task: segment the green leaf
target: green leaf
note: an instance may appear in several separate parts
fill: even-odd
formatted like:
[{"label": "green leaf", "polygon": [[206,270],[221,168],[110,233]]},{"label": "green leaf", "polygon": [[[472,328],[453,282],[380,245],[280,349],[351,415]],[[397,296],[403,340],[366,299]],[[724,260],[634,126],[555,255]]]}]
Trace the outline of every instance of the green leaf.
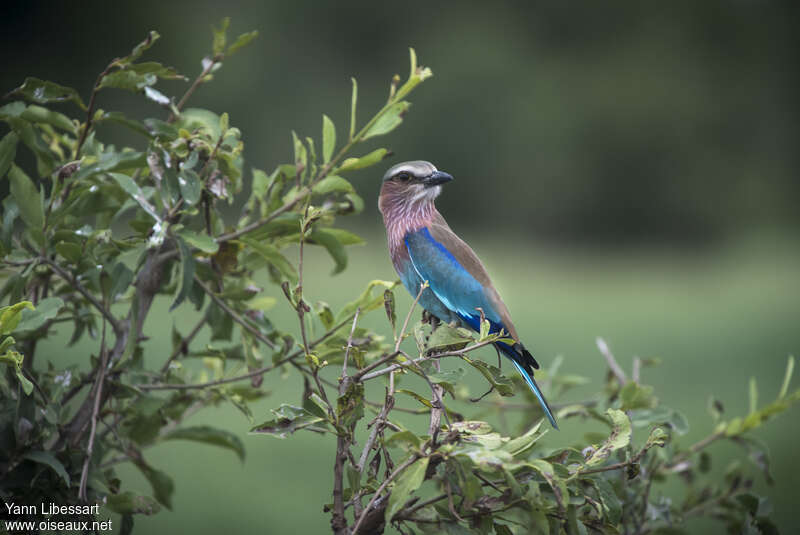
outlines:
[{"label": "green leaf", "polygon": [[406,101],[401,101],[392,105],[377,119],[363,136],[362,140],[389,133],[400,125],[411,104]]},{"label": "green leaf", "polygon": [[43,177],[48,175],[53,171],[56,166],[56,160],[49,144],[45,142],[41,132],[37,129],[29,122],[19,118],[11,118],[8,123],[19,136],[20,141],[24,144],[34,153],[36,160],[38,174]]},{"label": "green leaf", "polygon": [[612,428],[611,433],[604,443],[596,450],[589,455],[585,462],[585,466],[595,466],[603,463],[612,453],[629,445],[631,440],[631,423],[626,413],[620,410],[608,408],[605,414],[611,422]]},{"label": "green leaf", "polygon": [[346,427],[354,424],[363,417],[364,407],[364,384],[357,382],[351,382],[346,392],[341,396],[337,398],[337,418],[340,424]]},{"label": "green leaf", "polygon": [[554,493],[555,497],[560,509],[564,509],[569,500],[569,494],[567,486],[563,479],[559,478],[554,470],[553,465],[546,461],[541,459],[535,459],[526,463],[526,464],[535,470],[547,481]]},{"label": "green leaf", "polygon": [[652,386],[645,385],[641,385],[633,381],[628,381],[622,388],[620,392],[621,409],[625,411],[636,409],[651,408],[655,407],[658,401],[653,394],[654,390]]},{"label": "green leaf", "polygon": [[8,121],[9,119],[21,117],[27,107],[25,103],[20,101],[15,101],[5,105],[0,106],[0,120]]},{"label": "green leaf", "polygon": [[651,431],[645,444],[644,449],[647,450],[653,447],[664,447],[669,439],[669,435],[660,427],[654,427]]},{"label": "green leaf", "polygon": [[111,274],[112,284],[109,295],[112,300],[116,300],[117,296],[122,295],[127,289],[133,280],[134,274],[132,270],[127,267],[124,263],[118,262],[112,270]]},{"label": "green leaf", "polygon": [[347,267],[347,254],[344,248],[335,235],[329,232],[325,229],[315,228],[309,236],[307,241],[310,243],[321,245],[326,249],[334,261],[335,265],[332,276],[341,272]]},{"label": "green leaf", "polygon": [[0,140],[0,179],[4,176],[14,161],[16,156],[16,149],[19,138],[18,134],[13,131],[11,131]]},{"label": "green leaf", "polygon": [[158,222],[161,222],[160,217],[157,213],[155,207],[147,200],[143,191],[133,180],[130,176],[120,173],[109,173],[120,186],[125,191],[152,217]]},{"label": "green leaf", "polygon": [[226,46],[226,33],[230,23],[230,17],[224,17],[220,22],[220,27],[218,28],[212,26],[213,41],[212,45],[213,55],[223,54]]},{"label": "green leaf", "polygon": [[358,91],[357,82],[355,78],[351,78],[352,83],[351,102],[351,111],[350,124],[349,139],[352,140],[355,134],[356,126],[356,117],[357,103]]},{"label": "green leaf", "polygon": [[195,265],[195,261],[191,251],[184,240],[180,237],[175,238],[180,253],[181,263],[181,280],[180,289],[175,299],[170,308],[170,312],[179,306],[191,292],[194,283]]},{"label": "green leaf", "polygon": [[300,429],[307,429],[320,432],[326,429],[317,424],[324,423],[323,418],[315,415],[303,408],[294,406],[287,404],[283,404],[277,409],[270,410],[277,417],[273,419],[251,428],[250,432],[254,434],[268,434],[282,439]]},{"label": "green leaf", "polygon": [[308,153],[305,146],[293,130],[292,132],[294,150],[294,163],[296,164],[297,174],[300,175],[302,169],[302,176],[305,176],[308,165]]},{"label": "green leaf", "polygon": [[150,30],[146,38],[134,47],[129,55],[117,61],[118,64],[128,64],[136,60],[160,38],[160,34],[156,31]]},{"label": "green leaf", "polygon": [[319,318],[326,330],[328,330],[333,327],[334,323],[334,316],[329,304],[325,302],[319,301],[316,306],[316,312]]},{"label": "green leaf", "polygon": [[755,413],[758,409],[758,392],[756,380],[754,377],[751,377],[749,383],[749,413]]},{"label": "green leaf", "polygon": [[244,446],[241,440],[236,434],[208,426],[196,426],[192,427],[181,428],[171,431],[164,436],[164,440],[186,440],[218,446],[232,451],[244,462],[245,452]]},{"label": "green leaf", "polygon": [[75,134],[77,133],[76,125],[64,114],[36,105],[29,105],[20,116],[24,119],[33,123],[41,123],[48,124],[65,131]]},{"label": "green leaf", "polygon": [[459,350],[467,346],[473,339],[457,328],[443,322],[431,335],[428,339],[426,353],[442,352],[449,351]]},{"label": "green leaf", "polygon": [[385,517],[388,526],[392,518],[403,506],[413,492],[418,489],[423,482],[429,461],[429,457],[423,457],[412,464],[407,468],[396,478],[394,486],[392,490],[386,510]]},{"label": "green leaf", "polygon": [[395,433],[385,440],[384,443],[387,447],[400,447],[408,451],[419,450],[422,445],[422,441],[416,434],[409,430],[403,430]]},{"label": "green leaf", "polygon": [[146,164],[146,157],[144,153],[135,151],[115,152],[108,151],[102,154],[99,161],[90,165],[82,166],[79,171],[74,174],[72,178],[75,182],[80,182],[88,177],[98,173],[140,168]]},{"label": "green leaf", "polygon": [[145,88],[153,85],[158,81],[158,77],[152,73],[138,73],[132,70],[119,70],[106,75],[102,80],[98,89],[111,88],[115,88],[129,91],[137,93]]},{"label": "green leaf", "polygon": [[468,363],[478,370],[497,391],[502,396],[513,396],[514,392],[513,382],[510,379],[503,375],[501,370],[495,366],[486,363],[478,359],[470,359],[466,357],[461,357]]},{"label": "green leaf", "polygon": [[178,174],[178,181],[181,194],[188,204],[192,205],[197,203],[200,199],[203,188],[203,184],[200,178],[196,172],[190,169],[183,169]]},{"label": "green leaf", "polygon": [[162,106],[168,107],[171,103],[170,98],[154,88],[149,86],[144,86],[144,92],[145,96],[150,100]]},{"label": "green leaf", "polygon": [[[778,395],[778,399],[783,399],[787,395],[789,387],[793,373],[794,363],[794,356],[789,356],[787,361],[787,365],[784,377],[781,388]],[[0,176],[2,176],[1,172]]]},{"label": "green leaf", "polygon": [[280,252],[277,248],[270,244],[264,242],[260,242],[250,238],[242,237],[238,241],[250,248],[265,260],[271,264],[293,284],[296,284],[298,280],[297,272],[294,267]]},{"label": "green leaf", "polygon": [[156,469],[143,462],[139,462],[135,464],[149,482],[156,500],[168,509],[172,510],[172,495],[174,491],[174,483],[171,477],[164,472]]},{"label": "green leaf", "polygon": [[[174,125],[158,119],[148,118],[143,121],[147,134],[169,140],[173,140],[177,138],[179,134],[179,130]],[[183,118],[183,113],[181,117]]]},{"label": "green leaf", "polygon": [[110,121],[124,126],[137,133],[149,138],[153,137],[149,130],[140,122],[136,120],[127,118],[122,112],[104,112],[103,114],[95,119],[95,123],[106,121]]},{"label": "green leaf", "polygon": [[408,395],[416,400],[426,407],[433,408],[432,402],[419,394],[413,391],[406,389],[398,388],[395,393]]},{"label": "green leaf", "polygon": [[18,167],[13,163],[8,173],[10,184],[10,191],[15,200],[20,211],[20,215],[29,228],[33,230],[42,230],[44,223],[44,213],[41,196],[37,188],[28,176]]},{"label": "green leaf", "polygon": [[116,494],[110,494],[106,497],[107,501],[106,505],[111,510],[120,514],[137,514],[152,515],[160,512],[160,506],[154,498],[147,496],[141,496],[129,491]]},{"label": "green leaf", "polygon": [[47,451],[32,451],[25,454],[24,458],[49,467],[60,477],[64,480],[65,484],[69,487],[70,483],[70,477],[62,463],[51,453]]},{"label": "green leaf", "polygon": [[21,331],[26,330],[36,330],[49,320],[55,318],[58,313],[64,305],[63,300],[57,297],[49,297],[39,301],[35,309],[33,308],[22,310],[21,319],[16,329]]},{"label": "green leaf", "polygon": [[326,233],[334,235],[339,242],[343,245],[361,245],[365,243],[363,239],[357,235],[351,232],[342,229],[334,228],[325,228]]},{"label": "green leaf", "polygon": [[397,281],[392,282],[381,280],[373,280],[367,286],[363,293],[356,299],[347,304],[342,308],[337,316],[337,320],[341,321],[355,313],[357,309],[361,309],[362,315],[372,310],[374,310],[383,306],[383,291],[377,297],[372,293],[375,288],[392,289],[397,285]]},{"label": "green leaf", "polygon": [[219,245],[213,237],[203,234],[196,233],[186,229],[182,229],[177,234],[193,247],[198,249],[203,252],[213,254],[219,250]]},{"label": "green leaf", "polygon": [[21,86],[11,91],[7,96],[13,96],[18,95],[29,101],[39,104],[46,104],[56,102],[61,102],[72,101],[82,109],[86,111],[86,107],[75,89],[67,87],[51,82],[32,77],[28,77]]},{"label": "green leaf", "polygon": [[394,293],[388,289],[384,291],[384,308],[387,314],[387,318],[390,322],[394,333],[396,326],[396,310]]},{"label": "green leaf", "polygon": [[603,479],[598,478],[590,480],[595,487],[598,493],[601,502],[608,515],[608,521],[613,525],[617,525],[622,515],[622,503],[610,483]]},{"label": "green leaf", "polygon": [[482,435],[490,433],[492,429],[491,425],[486,422],[480,421],[462,421],[460,422],[455,422],[451,423],[451,428],[455,431],[465,434],[476,435]]},{"label": "green leaf", "polygon": [[225,55],[230,56],[248,44],[259,35],[258,30],[253,31],[249,32],[239,35],[232,45],[230,45],[226,51]]},{"label": "green leaf", "polygon": [[35,310],[33,304],[29,301],[23,301],[13,305],[0,308],[0,335],[8,334],[14,331],[20,322],[22,313],[24,309]]},{"label": "green leaf", "polygon": [[20,365],[16,367],[15,373],[18,380],[26,396],[30,396],[33,390],[33,385],[29,379],[25,375],[21,366],[22,361],[20,358]]},{"label": "green leaf", "polygon": [[77,243],[61,241],[55,245],[56,252],[68,261],[74,264],[78,264],[83,257],[83,251],[81,246]]},{"label": "green leaf", "polygon": [[336,175],[329,175],[317,183],[312,188],[312,192],[316,194],[323,195],[340,192],[350,193],[354,192],[354,189],[348,180]]},{"label": "green leaf", "polygon": [[531,448],[547,431],[539,432],[543,422],[542,419],[524,434],[518,437],[512,439],[501,447],[514,456],[521,455]]},{"label": "green leaf", "polygon": [[323,163],[326,164],[331,160],[336,144],[336,132],[334,124],[328,116],[323,114],[323,125],[322,129],[323,149]]},{"label": "green leaf", "polygon": [[381,148],[373,151],[366,155],[359,158],[348,158],[335,170],[338,172],[351,171],[365,168],[376,164],[383,160],[389,152],[385,149]]}]

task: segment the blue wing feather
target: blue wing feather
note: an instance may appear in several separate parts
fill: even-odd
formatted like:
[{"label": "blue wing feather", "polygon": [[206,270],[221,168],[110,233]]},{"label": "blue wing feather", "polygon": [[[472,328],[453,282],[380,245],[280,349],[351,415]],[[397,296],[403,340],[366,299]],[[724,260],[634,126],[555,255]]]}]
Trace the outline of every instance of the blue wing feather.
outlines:
[{"label": "blue wing feather", "polygon": [[[465,269],[446,247],[432,237],[428,228],[424,227],[416,231],[407,233],[404,240],[411,264],[402,281],[413,295],[418,294],[421,281],[428,281],[430,288],[424,292],[420,300],[423,307],[444,321],[448,321],[448,317],[455,316],[475,331],[480,331],[480,313],[476,310],[479,306],[490,323],[490,332],[510,331],[503,323],[500,315],[494,307],[486,290],[477,279]],[[519,362],[519,354],[514,347],[504,343],[497,343],[498,347],[513,363],[539,401],[546,416],[555,429],[559,429],[548,405],[532,376],[532,371],[526,361]],[[525,352],[535,366],[539,367],[529,353]]]}]

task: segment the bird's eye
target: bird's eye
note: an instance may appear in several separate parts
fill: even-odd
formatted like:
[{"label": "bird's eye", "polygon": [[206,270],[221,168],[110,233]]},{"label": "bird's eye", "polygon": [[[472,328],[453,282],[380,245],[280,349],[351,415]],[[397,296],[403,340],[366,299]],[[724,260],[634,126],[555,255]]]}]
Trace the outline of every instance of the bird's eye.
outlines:
[{"label": "bird's eye", "polygon": [[397,174],[394,177],[400,180],[405,181],[409,180],[411,177],[409,173],[405,172],[401,172]]}]

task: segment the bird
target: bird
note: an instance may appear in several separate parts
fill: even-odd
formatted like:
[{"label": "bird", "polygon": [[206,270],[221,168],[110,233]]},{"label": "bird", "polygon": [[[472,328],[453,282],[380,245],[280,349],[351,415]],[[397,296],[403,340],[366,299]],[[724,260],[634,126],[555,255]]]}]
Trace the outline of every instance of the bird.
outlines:
[{"label": "bird", "polygon": [[[514,340],[513,344],[498,341],[494,344],[500,352],[512,362],[538,400],[547,418],[554,428],[558,429],[557,423],[545,398],[533,377],[533,369],[539,369],[539,364],[521,342],[506,306],[492,283],[484,266],[469,245],[456,235],[436,208],[434,202],[442,190],[442,185],[454,180],[450,174],[440,171],[430,162],[419,160],[399,163],[388,169],[383,178],[378,205],[384,221],[391,260],[404,286],[426,311],[442,322],[467,327],[479,333],[482,314],[490,324],[490,333],[503,332]],[[427,280],[428,286],[420,293],[422,287]]]}]

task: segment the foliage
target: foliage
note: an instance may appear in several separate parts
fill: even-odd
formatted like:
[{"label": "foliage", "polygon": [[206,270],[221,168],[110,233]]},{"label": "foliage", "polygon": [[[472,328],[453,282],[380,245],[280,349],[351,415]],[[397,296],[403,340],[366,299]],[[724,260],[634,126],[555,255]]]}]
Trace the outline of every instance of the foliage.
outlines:
[{"label": "foliage", "polygon": [[[402,532],[554,533],[675,531],[689,516],[714,515],[736,530],[771,532],[765,501],[752,495],[744,467],[732,466],[722,482],[697,483],[708,464],[707,446],[722,439],[742,444],[770,478],[765,450],[749,433],[800,398],[800,391],[789,392],[793,360],[777,400],[759,409],[755,381],[751,386],[751,412],[745,417],[722,421],[720,404],[712,404],[719,420],[709,437],[685,449],[673,439],[687,431],[685,417],[663,405],[639,379],[639,362],[629,381],[605,345],[599,345],[612,370],[603,393],[589,401],[558,406],[557,417],[592,419],[609,426],[605,436],[587,436],[587,444],[544,450],[538,441],[546,432],[536,402],[500,369],[470,354],[501,339],[484,328],[477,334],[427,318],[412,324],[413,306],[399,324],[393,292],[397,282],[376,280],[338,312],[306,295],[303,285],[304,250],[310,245],[325,248],[334,262],[334,275],[347,267],[346,246],[360,243],[360,237],[334,226],[337,217],[360,212],[365,204],[345,174],[380,163],[389,152],[383,148],[351,156],[361,142],[397,129],[409,109],[408,94],[433,73],[418,65],[412,48],[409,78],[393,77],[387,103],[360,128],[357,119],[358,86],[353,79],[350,126],[342,143],[334,123],[323,114],[321,139],[292,135],[293,159],[269,172],[244,167],[242,135],[226,114],[185,107],[191,95],[257,34],[249,32],[228,44],[226,19],[213,32],[212,53],[201,61],[202,70],[179,100],[154,87],[161,79],[185,80],[175,69],[140,59],[160,36],[153,31],[126,56],[114,59],[98,77],[86,104],[76,90],[31,77],[7,96],[15,100],[0,108],[0,119],[11,129],[0,141],[0,178],[7,178],[10,195],[3,200],[0,251],[4,281],[0,296],[10,304],[0,310],[1,411],[0,490],[22,502],[104,503],[123,517],[123,532],[132,530],[133,516],[171,507],[174,485],[168,473],[150,463],[148,449],[167,440],[188,440],[225,448],[244,459],[242,439],[226,430],[182,424],[188,415],[220,403],[231,403],[252,421],[251,403],[266,396],[265,380],[305,380],[301,402],[282,402],[262,424],[253,422],[252,433],[285,438],[298,430],[333,434],[336,442],[330,524],[336,533],[377,533],[390,524]],[[194,307],[202,318],[188,333],[172,332],[173,351],[155,369],[143,358],[144,324],[155,297],[169,296],[172,310]],[[475,406],[499,411],[522,409],[526,428],[514,436],[503,436],[487,423],[448,410],[444,399],[464,397],[457,381],[466,373],[482,374],[491,389]],[[98,344],[85,369],[34,365],[37,344],[62,323],[72,325],[71,345],[88,336]],[[97,102],[112,87],[145,97],[163,115],[141,119],[98,108]],[[138,146],[119,148],[98,139],[98,124],[119,125],[141,136]],[[116,476],[119,463],[133,463],[152,486],[152,497],[135,494]],[[651,485],[678,476],[688,484],[685,501],[676,505],[653,495]],[[425,434],[395,418],[398,394],[420,403],[420,410],[405,411],[429,421]],[[384,309],[393,335],[387,338],[358,325],[364,314]],[[584,379],[558,373],[556,362],[542,384],[559,396]],[[280,301],[297,315],[296,326],[273,324],[267,311]],[[227,203],[245,207],[235,224],[226,223],[221,212]],[[365,386],[371,381],[385,383],[384,397],[375,401]],[[444,358],[463,360],[464,368],[443,372],[438,365]],[[207,326],[213,343],[199,349],[194,338]],[[527,399],[513,406],[504,400],[516,392]],[[183,363],[203,358],[203,372]],[[404,349],[406,338],[416,343],[416,354]],[[77,108],[80,120],[57,110]],[[321,326],[324,334],[311,339],[312,326]],[[262,273],[268,275],[271,286],[259,288]],[[414,387],[410,377],[421,377],[424,390]]]}]

